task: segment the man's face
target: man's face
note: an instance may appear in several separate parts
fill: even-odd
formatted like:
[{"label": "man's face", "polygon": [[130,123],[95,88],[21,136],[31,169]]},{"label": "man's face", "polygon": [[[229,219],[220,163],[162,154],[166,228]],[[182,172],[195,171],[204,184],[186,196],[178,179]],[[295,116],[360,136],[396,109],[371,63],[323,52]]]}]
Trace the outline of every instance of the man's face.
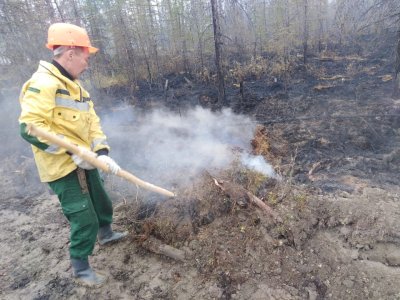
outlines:
[{"label": "man's face", "polygon": [[88,68],[89,60],[90,56],[89,52],[87,48],[79,48],[77,49],[72,49],[68,50],[69,66],[68,71],[74,79],[78,79],[81,74]]}]

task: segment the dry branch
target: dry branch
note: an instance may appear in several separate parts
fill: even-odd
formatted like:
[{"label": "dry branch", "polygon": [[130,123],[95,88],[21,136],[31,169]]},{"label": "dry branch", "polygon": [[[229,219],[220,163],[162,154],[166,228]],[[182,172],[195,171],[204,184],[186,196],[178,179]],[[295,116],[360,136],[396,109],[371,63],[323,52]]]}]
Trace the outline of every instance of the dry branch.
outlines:
[{"label": "dry branch", "polygon": [[315,86],[312,88],[316,91],[321,91],[332,88],[335,86],[333,85],[322,85],[320,84]]},{"label": "dry branch", "polygon": [[282,223],[282,219],[271,207],[266,204],[260,199],[250,192],[244,188],[236,184],[230,182],[219,180],[213,178],[215,184],[223,191],[234,201],[239,205],[242,206],[244,201],[248,201],[256,206],[262,210],[268,215],[272,217],[275,222]]},{"label": "dry branch", "polygon": [[191,81],[186,77],[184,75],[184,80],[186,81],[189,86],[189,87],[193,87],[193,85],[192,81]]},{"label": "dry branch", "polygon": [[251,202],[257,206],[262,210],[268,214],[268,215],[272,216],[275,222],[282,223],[283,221],[281,217],[269,206],[266,204],[260,199],[253,194],[247,191],[247,194]]},{"label": "dry branch", "polygon": [[319,79],[324,80],[340,80],[344,81],[344,80],[348,79],[348,77],[343,75],[334,75],[336,76],[328,77],[322,77]]},{"label": "dry branch", "polygon": [[318,163],[314,163],[308,173],[308,176],[311,181],[315,181],[315,179],[313,175],[316,170],[321,166],[321,162],[316,162]]}]

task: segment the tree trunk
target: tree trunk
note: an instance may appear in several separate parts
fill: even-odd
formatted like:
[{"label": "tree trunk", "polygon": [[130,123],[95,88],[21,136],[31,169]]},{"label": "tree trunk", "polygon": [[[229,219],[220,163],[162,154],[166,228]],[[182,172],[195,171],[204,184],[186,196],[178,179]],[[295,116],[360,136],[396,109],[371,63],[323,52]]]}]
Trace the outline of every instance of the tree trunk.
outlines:
[{"label": "tree trunk", "polygon": [[307,63],[308,47],[308,33],[309,35],[308,28],[308,0],[304,0],[304,27],[303,46],[303,63],[305,64]]},{"label": "tree trunk", "polygon": [[127,59],[125,65],[127,73],[129,85],[132,87],[136,86],[137,79],[136,68],[136,64],[135,51],[130,41],[132,38],[127,30],[131,25],[125,20],[121,10],[118,10],[119,20],[118,22],[121,24],[120,30],[123,38],[118,45],[118,47],[124,48],[124,53]]},{"label": "tree trunk", "polygon": [[288,75],[290,59],[290,43],[291,29],[290,8],[289,1],[287,0],[284,3],[285,12],[284,14],[284,18],[285,34],[286,38],[283,41],[283,51],[284,65],[285,91],[287,86],[288,80]]},{"label": "tree trunk", "polygon": [[400,31],[399,29],[398,36],[398,41],[396,54],[395,71],[394,89],[393,92],[393,98],[397,98],[396,99],[400,98]]},{"label": "tree trunk", "polygon": [[225,92],[224,75],[221,64],[221,33],[219,19],[218,6],[216,0],[211,0],[212,15],[213,21],[213,26],[215,46],[215,58],[217,71],[218,89],[218,102],[221,107],[225,104]]},{"label": "tree trunk", "polygon": [[323,16],[324,18],[325,3],[322,1],[320,1],[318,5],[318,52],[321,53],[323,49],[324,37],[324,21]]},{"label": "tree trunk", "polygon": [[156,68],[156,80],[160,73],[160,66],[159,61],[158,48],[156,36],[157,32],[156,31],[156,27],[155,27],[153,14],[152,4],[150,0],[147,0],[148,10],[149,19],[150,25],[149,23],[150,34],[149,38],[150,42],[150,46],[153,51],[153,58],[155,62]]},{"label": "tree trunk", "polygon": [[[65,19],[61,9],[60,8],[59,3],[58,5],[57,0],[54,0],[53,2],[61,19],[62,22],[65,22]],[[50,6],[52,6],[51,3]]]}]

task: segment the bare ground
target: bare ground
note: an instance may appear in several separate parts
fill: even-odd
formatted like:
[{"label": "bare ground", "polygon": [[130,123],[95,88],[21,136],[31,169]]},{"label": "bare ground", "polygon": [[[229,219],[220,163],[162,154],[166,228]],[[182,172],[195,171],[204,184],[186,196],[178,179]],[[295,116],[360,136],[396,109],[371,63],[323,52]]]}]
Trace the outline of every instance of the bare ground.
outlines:
[{"label": "bare ground", "polygon": [[[178,197],[150,205],[143,195],[122,195],[112,192],[112,184],[108,185],[116,205],[115,228],[130,230],[130,237],[123,242],[105,247],[96,246],[91,262],[96,269],[106,272],[110,276],[107,284],[97,290],[78,286],[73,282],[68,257],[68,224],[61,212],[57,199],[42,185],[26,180],[36,177],[33,159],[13,153],[3,158],[0,167],[1,181],[0,224],[0,298],[5,299],[313,299],[400,299],[400,207],[399,166],[400,158],[399,101],[389,98],[389,85],[382,80],[382,68],[367,74],[364,65],[355,61],[350,71],[327,68],[325,72],[352,72],[346,80],[332,80],[326,89],[310,88],[304,93],[299,89],[267,95],[261,90],[269,86],[250,81],[246,84],[248,101],[233,103],[237,110],[252,114],[265,128],[258,143],[253,143],[254,151],[267,157],[282,176],[282,181],[272,181],[234,165],[228,170],[222,170],[214,176],[249,190],[271,207],[282,218],[282,222],[273,222],[270,216],[253,205],[236,197],[234,193],[229,196],[219,188],[206,172],[191,187],[178,189]],[[186,254],[182,262],[147,250],[143,244],[150,236]],[[326,82],[315,78],[315,86]],[[336,74],[324,74],[318,77],[331,77]]]}]

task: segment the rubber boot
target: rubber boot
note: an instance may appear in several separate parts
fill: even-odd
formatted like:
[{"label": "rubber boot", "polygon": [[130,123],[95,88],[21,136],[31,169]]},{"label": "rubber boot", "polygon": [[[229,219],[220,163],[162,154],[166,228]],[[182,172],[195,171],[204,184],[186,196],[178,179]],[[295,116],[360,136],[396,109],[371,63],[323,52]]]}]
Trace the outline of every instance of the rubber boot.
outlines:
[{"label": "rubber boot", "polygon": [[99,287],[103,284],[104,284],[107,278],[104,276],[98,273],[94,272],[92,268],[90,266],[87,260],[71,258],[71,264],[72,264],[74,280],[78,283],[89,287]]},{"label": "rubber boot", "polygon": [[106,225],[99,228],[98,237],[98,241],[100,245],[105,245],[105,244],[118,241],[122,239],[128,235],[128,233],[127,231],[123,232],[114,232],[111,227],[111,225]]}]

